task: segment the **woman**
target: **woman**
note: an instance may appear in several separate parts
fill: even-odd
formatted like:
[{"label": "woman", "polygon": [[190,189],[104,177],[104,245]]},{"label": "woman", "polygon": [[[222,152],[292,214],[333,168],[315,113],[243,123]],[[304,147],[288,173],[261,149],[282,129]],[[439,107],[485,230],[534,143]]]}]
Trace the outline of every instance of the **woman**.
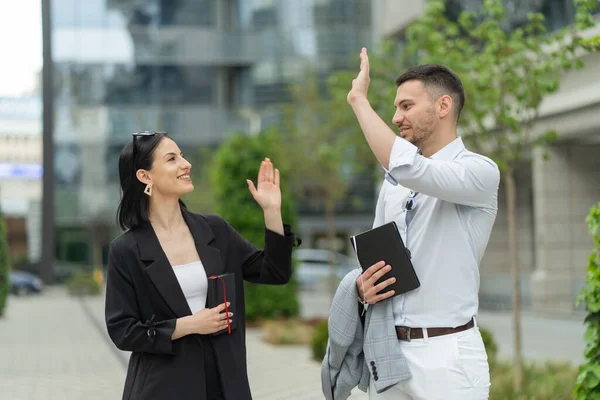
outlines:
[{"label": "woman", "polygon": [[[118,211],[118,221],[125,232],[111,243],[107,278],[106,301],[106,322],[109,335],[119,349],[132,352],[126,377],[123,399],[183,400],[190,399],[251,400],[246,365],[245,336],[245,316],[243,280],[267,284],[286,284],[291,276],[291,255],[295,237],[281,219],[281,194],[279,186],[279,172],[267,158],[261,163],[257,186],[247,179],[249,190],[264,212],[265,228],[265,250],[259,250],[244,239],[222,218],[211,215],[200,215],[189,212],[179,197],[194,190],[190,175],[191,165],[183,156],[176,143],[164,133],[141,132],[133,135],[133,140],[124,147],[119,158],[119,172],[122,196]],[[235,303],[235,314],[225,312],[226,304],[206,309],[207,278],[232,272],[235,283],[234,293],[228,295]],[[236,322],[236,328],[230,331],[228,323]]]}]

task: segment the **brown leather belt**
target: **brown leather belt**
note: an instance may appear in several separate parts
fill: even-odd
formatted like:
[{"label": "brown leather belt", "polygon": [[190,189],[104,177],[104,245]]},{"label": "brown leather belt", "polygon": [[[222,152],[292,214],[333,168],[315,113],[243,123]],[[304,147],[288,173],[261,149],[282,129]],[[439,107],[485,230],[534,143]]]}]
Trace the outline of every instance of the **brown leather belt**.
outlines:
[{"label": "brown leather belt", "polygon": [[[474,327],[474,321],[472,317],[469,322],[461,326],[453,328],[427,328],[427,333],[428,337],[433,337],[445,335],[460,332]],[[409,341],[413,339],[423,339],[423,328],[413,328],[401,326],[397,326],[395,327],[398,340]]]}]

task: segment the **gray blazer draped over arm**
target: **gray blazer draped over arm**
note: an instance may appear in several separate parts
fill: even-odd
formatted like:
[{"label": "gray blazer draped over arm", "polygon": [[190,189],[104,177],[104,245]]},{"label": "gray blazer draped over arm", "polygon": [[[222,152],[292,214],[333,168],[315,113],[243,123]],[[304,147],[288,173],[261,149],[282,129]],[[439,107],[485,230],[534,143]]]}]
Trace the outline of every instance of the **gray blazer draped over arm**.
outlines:
[{"label": "gray blazer draped over arm", "polygon": [[329,338],[321,372],[322,390],[327,400],[346,400],[357,385],[361,391],[366,392],[372,377],[373,385],[377,393],[381,393],[403,380],[409,379],[411,374],[396,335],[391,301],[387,300],[368,307],[363,331],[358,308],[356,282],[362,271],[357,268],[346,275],[340,284],[334,296],[328,319]]}]

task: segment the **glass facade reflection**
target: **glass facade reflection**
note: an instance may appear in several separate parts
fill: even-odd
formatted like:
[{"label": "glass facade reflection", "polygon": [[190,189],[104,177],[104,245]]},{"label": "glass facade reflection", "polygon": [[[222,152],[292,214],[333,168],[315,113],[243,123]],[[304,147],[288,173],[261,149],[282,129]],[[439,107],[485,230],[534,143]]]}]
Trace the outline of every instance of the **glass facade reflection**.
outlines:
[{"label": "glass facade reflection", "polygon": [[[57,270],[89,265],[99,256],[106,263],[108,243],[118,232],[114,221],[119,194],[117,164],[119,152],[134,130],[162,130],[170,132],[186,153],[200,146],[217,147],[232,131],[248,131],[252,123],[247,115],[262,115],[262,128],[278,119],[273,106],[287,99],[288,86],[302,78],[307,66],[312,66],[325,75],[334,69],[348,66],[349,56],[365,45],[371,45],[371,0],[50,0],[54,75],[54,175]],[[350,202],[340,206],[346,213],[372,215],[373,189],[363,182],[358,182]],[[321,212],[319,206],[306,203],[299,206],[302,212],[315,214]]]},{"label": "glass facade reflection", "polygon": [[[505,9],[507,17],[506,28],[510,30],[527,24],[527,20],[528,14],[533,12],[543,14],[545,18],[545,23],[547,31],[554,31],[573,23],[575,15],[575,6],[573,0],[504,0]],[[447,16],[455,21],[463,10],[476,11],[482,7],[484,0],[446,0]]]}]

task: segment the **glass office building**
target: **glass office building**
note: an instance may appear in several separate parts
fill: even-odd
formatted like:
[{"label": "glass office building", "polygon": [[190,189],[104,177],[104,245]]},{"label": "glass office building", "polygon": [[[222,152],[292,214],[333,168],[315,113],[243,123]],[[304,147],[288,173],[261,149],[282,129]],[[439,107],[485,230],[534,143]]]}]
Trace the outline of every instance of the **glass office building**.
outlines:
[{"label": "glass office building", "polygon": [[[527,24],[528,20],[528,14],[533,12],[542,14],[545,19],[544,23],[548,31],[553,31],[564,27],[574,22],[575,14],[575,5],[573,0],[504,0],[505,11],[507,16],[506,25],[506,29],[513,29]],[[461,11],[465,10],[472,11],[477,11],[483,6],[484,0],[446,0],[447,11],[450,19],[457,19]]]},{"label": "glass office building", "polygon": [[[348,65],[349,55],[371,42],[371,2],[367,0],[49,0],[54,90],[49,101],[53,101],[55,268],[64,272],[78,266],[88,266],[99,260],[106,264],[109,241],[119,233],[114,222],[119,193],[117,167],[119,152],[135,130],[160,130],[170,132],[184,150],[200,146],[217,146],[233,132],[251,130],[258,118],[263,129],[277,119],[272,106],[288,99],[288,85],[300,79],[306,67],[313,66],[323,74]],[[358,182],[356,190],[367,200],[360,206],[342,205],[342,210],[355,215],[363,213],[369,222],[372,209],[373,190],[370,184]],[[306,212],[320,213],[319,208],[304,207]]]}]

